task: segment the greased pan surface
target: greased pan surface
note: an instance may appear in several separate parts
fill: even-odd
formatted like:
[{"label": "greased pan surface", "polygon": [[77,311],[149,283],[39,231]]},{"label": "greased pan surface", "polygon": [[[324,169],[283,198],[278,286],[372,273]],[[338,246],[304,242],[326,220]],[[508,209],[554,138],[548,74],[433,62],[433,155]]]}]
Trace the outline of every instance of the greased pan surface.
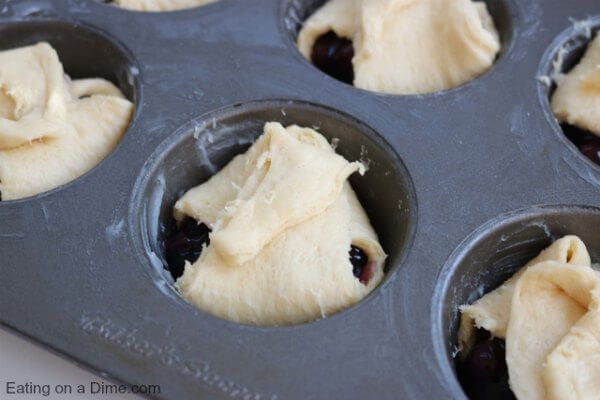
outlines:
[{"label": "greased pan surface", "polygon": [[[56,47],[68,73],[75,77],[103,76],[115,82],[136,105],[134,120],[120,144],[103,163],[72,183],[32,198],[0,203],[0,323],[114,380],[161,385],[161,399],[465,398],[453,372],[452,354],[456,340],[457,306],[490,289],[552,239],[566,233],[581,234],[595,261],[600,260],[600,168],[587,161],[564,137],[548,110],[548,86],[540,76],[548,75],[560,47],[565,45],[571,55],[581,51],[588,29],[600,27],[600,8],[595,1],[488,0],[503,40],[503,50],[492,70],[467,84],[441,93],[416,96],[391,96],[362,91],[327,77],[303,59],[292,42],[299,22],[320,2],[309,0],[223,0],[201,8],[164,13],[132,12],[91,0],[0,1],[0,47],[4,49],[47,40]],[[180,192],[203,181],[258,136],[262,122],[272,120],[318,127],[331,139],[339,139],[338,149],[345,156],[371,163],[366,176],[352,181],[389,254],[384,283],[360,303],[340,313],[315,322],[287,327],[251,327],[220,320],[190,306],[175,292],[172,282],[160,265],[161,239],[169,229],[169,209]]]}]

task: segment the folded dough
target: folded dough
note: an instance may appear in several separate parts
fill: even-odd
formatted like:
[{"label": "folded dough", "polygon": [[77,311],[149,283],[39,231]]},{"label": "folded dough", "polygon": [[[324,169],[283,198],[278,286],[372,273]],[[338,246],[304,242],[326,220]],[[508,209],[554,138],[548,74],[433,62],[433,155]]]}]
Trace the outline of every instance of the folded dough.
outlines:
[{"label": "folded dough", "polygon": [[579,64],[557,82],[557,87],[551,99],[551,108],[558,120],[578,127],[600,136],[600,35],[597,35],[589,46]]},{"label": "folded dough", "polygon": [[40,43],[36,45],[0,52],[0,191],[3,200],[17,199],[37,194],[62,185],[78,177],[99,163],[116,145],[127,128],[134,107],[111,82],[101,79],[87,79],[71,81],[64,73],[63,68],[54,49],[48,43]]},{"label": "folded dough", "polygon": [[462,315],[459,331],[459,346],[464,350],[460,353],[464,356],[470,351],[475,339],[473,333],[475,327],[485,329],[495,337],[505,339],[511,309],[510,305],[513,297],[516,284],[528,267],[546,261],[558,261],[569,264],[590,266],[591,260],[584,243],[577,236],[569,235],[556,241],[550,246],[529,262],[502,285],[470,305],[465,305],[460,307]]},{"label": "folded dough", "polygon": [[211,3],[217,0],[114,0],[115,5],[132,10],[143,11],[169,11],[196,7]]},{"label": "folded dough", "polygon": [[[263,134],[247,152],[238,156],[207,182],[187,192],[175,205],[174,216],[180,220],[186,215],[206,224],[212,229],[209,245],[193,265],[188,264],[177,285],[182,295],[191,303],[219,317],[246,324],[273,325],[300,323],[329,315],[357,302],[378,285],[383,276],[383,264],[386,256],[381,247],[365,213],[346,179],[352,173],[363,168],[359,163],[350,163],[334,152],[324,137],[311,129],[292,126],[285,128],[278,123],[267,123]],[[375,266],[375,274],[365,286],[354,277],[348,253],[352,244],[361,247]]]},{"label": "folded dough", "polygon": [[571,265],[554,261],[548,261],[531,267],[519,280],[516,286],[511,306],[511,315],[506,338],[506,357],[511,388],[519,400],[548,399],[554,400],[567,399],[597,399],[600,394],[600,311],[599,307],[600,293],[600,274],[587,266]]},{"label": "folded dough", "polygon": [[472,305],[461,307],[463,317],[459,334],[461,343],[466,347],[461,350],[462,355],[467,354],[475,326],[485,328],[495,336],[506,339],[506,355],[511,389],[519,400],[597,399],[600,392],[600,273],[591,268],[589,256],[582,242],[576,236],[568,236],[557,241],[530,262],[500,288],[488,294]]},{"label": "folded dough", "polygon": [[482,74],[491,67],[500,49],[499,37],[485,4],[468,0],[330,0],[310,17],[306,21],[298,36],[298,45],[301,52],[310,59],[314,43],[322,35],[330,31],[353,41],[355,55],[353,59],[355,86],[363,89],[396,94],[415,94],[439,91],[460,85]]}]

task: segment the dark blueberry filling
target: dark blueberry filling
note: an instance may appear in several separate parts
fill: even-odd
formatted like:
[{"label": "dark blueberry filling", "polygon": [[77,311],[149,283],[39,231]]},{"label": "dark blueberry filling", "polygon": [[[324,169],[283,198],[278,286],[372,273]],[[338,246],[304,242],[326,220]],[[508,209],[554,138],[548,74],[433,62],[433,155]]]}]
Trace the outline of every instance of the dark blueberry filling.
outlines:
[{"label": "dark blueberry filling", "polygon": [[353,275],[358,278],[360,282],[366,285],[374,275],[376,266],[374,262],[370,262],[367,255],[364,250],[356,246],[352,245],[349,251],[350,261],[353,267]]},{"label": "dark blueberry filling", "polygon": [[600,137],[594,135],[587,131],[568,124],[563,124],[561,126],[567,138],[577,146],[581,153],[585,155],[589,159],[596,164],[600,166]]},{"label": "dark blueberry filling", "polygon": [[350,249],[349,254],[350,261],[353,267],[353,273],[356,278],[360,278],[364,268],[368,261],[368,257],[365,252],[361,249],[353,245],[352,244]]},{"label": "dark blueberry filling", "polygon": [[182,221],[178,228],[168,237],[165,243],[167,267],[174,279],[179,278],[183,273],[186,260],[192,263],[198,259],[202,250],[204,244],[208,245],[210,242],[209,237],[210,229],[203,223],[199,223],[193,219],[188,217]]},{"label": "dark blueberry filling", "polygon": [[338,36],[332,31],[330,31],[316,39],[313,46],[311,56],[311,60],[316,67],[327,74],[345,83],[352,84],[354,79],[352,60],[354,56],[354,50],[352,41]]},{"label": "dark blueberry filling", "polygon": [[508,371],[505,359],[505,341],[498,338],[492,338],[488,332],[480,328],[477,332],[477,337],[475,345],[465,359],[457,365],[459,379],[468,397],[473,400],[517,400],[509,387],[508,378]]},{"label": "dark blueberry filling", "polygon": [[[210,245],[209,235],[211,231],[204,223],[198,223],[193,219],[187,216],[167,239],[165,243],[167,267],[174,279],[178,279],[183,274],[186,261],[193,263],[199,258],[204,245]],[[358,247],[351,245],[349,256],[353,269],[353,275],[366,285],[373,276],[375,271],[375,263],[369,262],[367,254],[363,250]]]}]

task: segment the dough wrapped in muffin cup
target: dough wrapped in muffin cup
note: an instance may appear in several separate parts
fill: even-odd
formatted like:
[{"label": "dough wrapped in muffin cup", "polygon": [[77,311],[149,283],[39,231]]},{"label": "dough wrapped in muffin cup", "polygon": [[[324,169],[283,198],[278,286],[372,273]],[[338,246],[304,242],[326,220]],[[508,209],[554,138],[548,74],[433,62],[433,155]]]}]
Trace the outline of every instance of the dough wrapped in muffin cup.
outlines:
[{"label": "dough wrapped in muffin cup", "polygon": [[[357,302],[382,281],[385,255],[363,209],[346,179],[351,172],[362,169],[359,163],[350,163],[335,153],[323,137],[311,129],[292,126],[286,129],[276,122],[265,125],[265,134],[243,155],[237,157],[206,183],[189,191],[176,203],[174,215],[179,219],[185,214],[212,227],[211,241],[194,264],[188,264],[177,285],[184,298],[200,308],[226,319],[248,324],[279,325],[305,322],[332,314]],[[357,280],[348,255],[352,244],[361,247],[368,257],[365,273]]]}]

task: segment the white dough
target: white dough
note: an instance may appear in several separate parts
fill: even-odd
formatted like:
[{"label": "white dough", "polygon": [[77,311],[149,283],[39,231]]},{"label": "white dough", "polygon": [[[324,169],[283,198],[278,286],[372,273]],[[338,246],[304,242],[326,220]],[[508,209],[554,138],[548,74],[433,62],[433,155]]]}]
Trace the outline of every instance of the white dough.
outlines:
[{"label": "white dough", "polygon": [[499,37],[485,4],[468,0],[330,0],[306,20],[298,36],[299,50],[309,59],[316,39],[329,31],[353,41],[355,53],[353,60],[355,86],[364,89],[395,94],[414,94],[434,92],[454,87],[469,81],[487,71],[494,62],[500,49]]},{"label": "white dough", "polygon": [[590,266],[591,260],[584,243],[577,237],[573,235],[568,235],[556,241],[550,246],[529,262],[502,285],[470,305],[461,306],[462,317],[459,332],[459,345],[463,350],[462,355],[468,353],[474,341],[473,327],[482,328],[499,338],[505,338],[510,314],[510,306],[514,293],[515,285],[528,267],[546,261],[559,261],[567,264]]},{"label": "white dough", "polygon": [[117,6],[133,10],[142,11],[149,11],[153,12],[162,11],[171,11],[176,10],[196,7],[211,3],[217,0],[115,0],[114,2]]},{"label": "white dough", "polygon": [[543,383],[548,389],[548,396],[550,400],[575,399],[597,399],[600,392],[600,328],[600,312],[598,312],[598,292],[595,288],[593,302],[588,307],[593,310],[587,313],[570,329],[569,334],[565,336],[548,356],[543,376]]},{"label": "white dough", "polygon": [[519,400],[570,399],[590,400],[600,398],[600,341],[599,307],[600,293],[600,274],[587,266],[578,266],[552,261],[547,261],[533,266],[523,274],[516,286],[511,306],[511,314],[506,339],[506,357],[511,388]]},{"label": "white dough", "polygon": [[[286,129],[278,123],[266,123],[264,133],[246,153],[238,156],[207,182],[187,192],[175,205],[175,218],[180,219],[186,215],[206,224],[212,229],[210,244],[193,265],[188,264],[177,285],[182,295],[191,303],[219,317],[246,324],[275,325],[300,323],[332,314],[357,302],[379,284],[383,276],[384,253],[354,192],[346,180],[349,175],[363,167],[358,163],[350,163],[334,152],[323,136],[310,129],[291,126]],[[361,247],[367,254],[374,268],[374,275],[366,285],[354,277],[348,255],[351,243]]]},{"label": "white dough", "polygon": [[557,83],[557,87],[552,97],[551,104],[552,111],[560,122],[565,122],[600,136],[600,35],[597,35],[589,46],[579,64],[576,66]]},{"label": "white dough", "polygon": [[133,109],[132,105],[113,84],[102,79],[87,79],[72,81],[65,75],[62,66],[54,49],[45,42],[36,45],[0,52],[0,191],[3,200],[12,200],[34,195],[62,185],[80,176],[98,164],[116,145],[128,126]]},{"label": "white dough", "polygon": [[470,349],[474,327],[490,328],[491,335],[506,339],[506,358],[511,388],[518,400],[598,399],[600,386],[600,273],[592,268],[587,250],[578,237],[566,236],[553,244],[530,262],[501,287],[483,297],[472,305],[460,307],[463,314],[459,335],[462,346],[461,355],[465,356]]}]

